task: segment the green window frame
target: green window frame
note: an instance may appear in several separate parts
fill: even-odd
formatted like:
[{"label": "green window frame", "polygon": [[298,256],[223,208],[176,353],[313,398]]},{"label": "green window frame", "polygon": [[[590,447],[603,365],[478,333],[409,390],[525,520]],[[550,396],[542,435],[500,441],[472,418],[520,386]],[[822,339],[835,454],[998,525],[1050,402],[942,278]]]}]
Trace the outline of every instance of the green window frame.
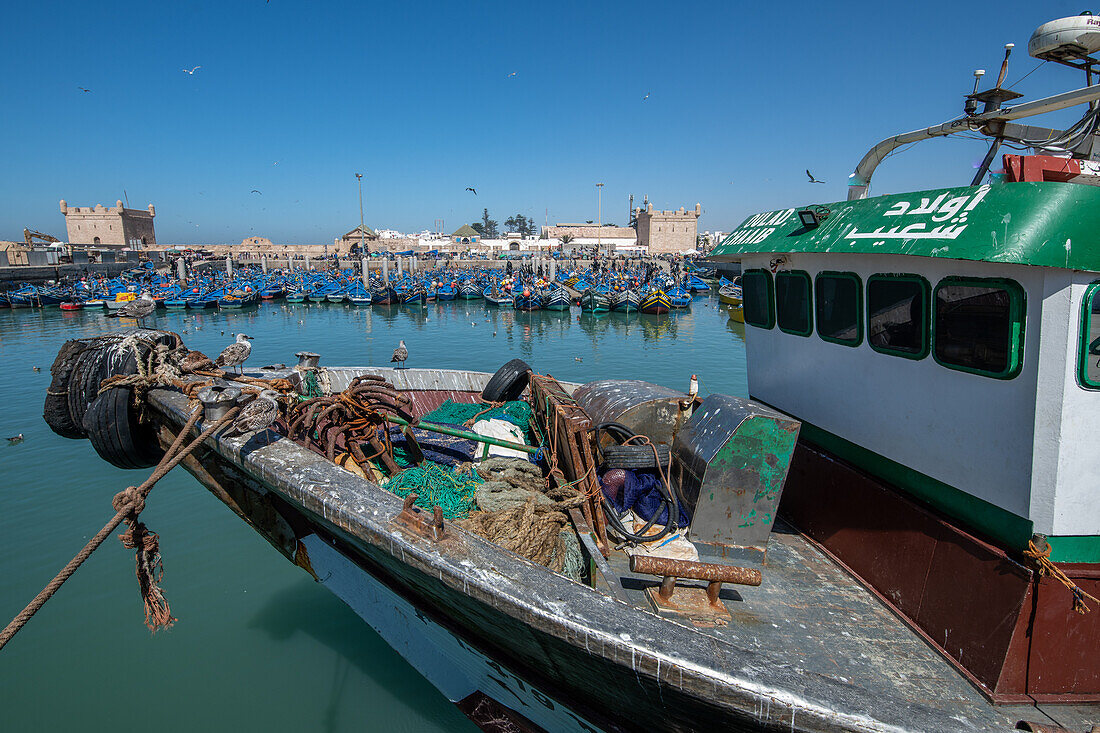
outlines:
[{"label": "green window frame", "polygon": [[[795,270],[779,272],[775,277],[776,318],[780,330],[786,333],[806,337],[810,336],[813,332],[814,319],[813,314],[813,293],[812,280],[807,272]],[[802,314],[790,314],[796,316],[802,316],[805,320],[805,328],[798,328],[784,325],[786,303],[782,302],[781,283],[784,283],[784,289],[795,285],[795,281],[801,281],[805,288],[805,305]],[[790,285],[785,284],[789,281]]]},{"label": "green window frame", "polygon": [[1090,353],[1091,337],[1091,328],[1092,302],[1094,295],[1100,292],[1100,281],[1088,284],[1081,305],[1080,328],[1077,379],[1079,386],[1086,389],[1100,389],[1100,380],[1090,380],[1088,374],[1088,364],[1090,358],[1096,358],[1100,363],[1100,353]]},{"label": "green window frame", "polygon": [[[756,268],[744,271],[741,276],[743,317],[746,324],[763,329],[772,329],[775,325],[775,310],[774,287],[772,276],[768,269]],[[768,312],[765,319],[758,319],[749,299],[755,294],[752,283],[757,276],[762,276],[765,288],[764,301]]]},{"label": "green window frame", "polygon": [[[1022,286],[1013,280],[1001,278],[975,278],[956,276],[951,276],[938,281],[932,299],[932,325],[931,332],[933,337],[932,354],[935,361],[942,366],[954,370],[1004,380],[1011,379],[1018,375],[1022,367],[1023,356],[1024,329],[1026,313],[1026,296]],[[952,285],[1004,290],[1009,296],[1009,315],[1007,336],[1008,348],[1005,368],[999,371],[993,371],[948,362],[938,353],[936,336],[938,319],[937,296],[942,288]]]},{"label": "green window frame", "polygon": [[[861,278],[855,273],[851,272],[829,271],[821,271],[815,277],[814,291],[815,313],[818,334],[821,339],[831,343],[852,347],[857,347],[863,342],[863,286]],[[832,336],[826,335],[820,330],[823,319],[824,294],[821,282],[824,279],[847,280],[854,283],[856,291],[855,299],[856,329],[855,339],[843,339]]]},{"label": "green window frame", "polygon": [[[930,285],[924,277],[914,274],[898,274],[878,273],[868,277],[865,298],[866,307],[867,337],[869,346],[877,352],[893,356],[915,360],[920,360],[928,356],[930,349],[930,329],[931,289]],[[921,341],[920,348],[916,351],[893,348],[875,344],[872,338],[872,328],[875,315],[871,306],[871,294],[875,284],[880,282],[916,282],[920,287],[921,295],[923,299]]]}]

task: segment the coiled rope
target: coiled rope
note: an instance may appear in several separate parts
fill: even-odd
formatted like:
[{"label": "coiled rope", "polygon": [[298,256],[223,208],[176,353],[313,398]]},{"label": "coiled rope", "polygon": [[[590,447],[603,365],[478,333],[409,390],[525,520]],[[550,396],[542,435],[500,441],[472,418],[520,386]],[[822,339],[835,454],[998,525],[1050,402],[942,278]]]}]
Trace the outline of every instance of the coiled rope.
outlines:
[{"label": "coiled rope", "polygon": [[121,523],[125,521],[129,529],[120,537],[125,548],[136,550],[136,572],[145,607],[146,624],[152,631],[171,626],[174,621],[159,585],[162,570],[156,534],[148,531],[144,524],[138,521],[138,516],[145,506],[145,500],[154,485],[216,431],[231,421],[240,409],[236,407],[230,409],[224,417],[210,425],[185,447],[181,447],[203,412],[201,405],[194,410],[172,444],[150,476],[138,487],[131,486],[115,495],[112,503],[116,513],[104,526],[50,582],[0,633],[0,650],[8,643],[45,604]]}]

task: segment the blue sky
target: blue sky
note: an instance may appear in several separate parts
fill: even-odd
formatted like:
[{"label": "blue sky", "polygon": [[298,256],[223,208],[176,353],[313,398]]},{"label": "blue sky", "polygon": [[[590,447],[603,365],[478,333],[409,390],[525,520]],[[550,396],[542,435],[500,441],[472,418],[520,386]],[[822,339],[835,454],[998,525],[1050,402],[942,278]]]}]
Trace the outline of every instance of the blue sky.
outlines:
[{"label": "blue sky", "polygon": [[[741,3],[301,2],[297,0],[184,1],[171,3],[6,3],[0,98],[6,101],[0,129],[0,239],[20,239],[23,226],[64,235],[59,198],[72,205],[111,204],[126,193],[133,208],[155,203],[158,242],[215,244],[263,234],[280,243],[323,243],[359,224],[356,172],[361,172],[368,225],[416,232],[444,218],[447,231],[480,218],[483,206],[500,222],[515,212],[549,222],[597,219],[597,182],[602,180],[604,221],[625,224],[628,194],[648,197],[659,209],[703,204],[702,229],[728,230],[755,211],[845,198],[847,175],[870,145],[889,135],[940,122],[958,114],[977,67],[995,77],[1005,42],[1016,42],[1008,80],[1018,79],[1039,63],[1027,56],[1026,41],[1037,24],[1082,11],[1080,2],[1007,0],[997,8],[957,2]],[[885,162],[876,177],[873,193],[967,184],[985,148],[975,141],[932,140]],[[1030,99],[1083,85],[1077,73],[1048,63],[1016,87]],[[807,184],[806,167],[828,184]]]}]

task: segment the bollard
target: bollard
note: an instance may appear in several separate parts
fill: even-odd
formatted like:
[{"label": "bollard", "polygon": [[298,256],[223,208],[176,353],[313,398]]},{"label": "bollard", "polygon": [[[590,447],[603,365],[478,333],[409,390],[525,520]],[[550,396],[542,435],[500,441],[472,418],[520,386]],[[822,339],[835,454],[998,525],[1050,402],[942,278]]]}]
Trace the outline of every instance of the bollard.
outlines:
[{"label": "bollard", "polygon": [[233,273],[233,269],[232,256],[227,254],[226,259],[226,268],[227,276],[232,277]]},{"label": "bollard", "polygon": [[369,288],[370,285],[369,280],[369,272],[368,261],[365,257],[361,261],[361,272],[362,280],[364,287]]}]

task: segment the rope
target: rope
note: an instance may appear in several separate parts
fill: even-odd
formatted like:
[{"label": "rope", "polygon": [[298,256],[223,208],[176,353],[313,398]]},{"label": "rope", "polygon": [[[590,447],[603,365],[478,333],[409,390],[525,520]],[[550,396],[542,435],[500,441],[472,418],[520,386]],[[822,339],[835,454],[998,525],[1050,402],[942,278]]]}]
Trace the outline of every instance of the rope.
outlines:
[{"label": "rope", "polygon": [[454,519],[467,517],[474,502],[476,492],[483,479],[476,473],[456,470],[451,471],[435,463],[424,462],[420,466],[406,469],[389,480],[382,487],[402,498],[410,493],[417,493],[416,505],[429,511],[435,506],[439,506],[445,518]]},{"label": "rope", "polygon": [[1050,560],[1051,548],[1048,543],[1044,550],[1039,550],[1033,539],[1029,540],[1028,549],[1023,551],[1023,555],[1033,561],[1037,567],[1037,571],[1040,576],[1046,575],[1052,577],[1069,589],[1073,597],[1073,610],[1083,615],[1092,610],[1085,602],[1085,598],[1095,603],[1100,603],[1100,600],[1084,591],[1065,575],[1066,574]]},{"label": "rope", "polygon": [[[146,622],[153,631],[174,621],[168,613],[168,607],[157,585],[161,573],[159,556],[155,543],[155,533],[148,533],[137,519],[145,504],[145,500],[154,485],[213,433],[233,419],[240,408],[233,407],[223,418],[207,428],[181,451],[181,445],[202,414],[202,408],[195,409],[169,449],[151,475],[139,487],[129,487],[115,496],[112,503],[117,512],[108,522],[47,585],[0,633],[0,650],[7,644],[123,521],[129,523],[130,531],[122,536],[124,547],[129,540],[137,550],[137,572],[146,608]],[[161,623],[166,617],[168,623]]]}]

